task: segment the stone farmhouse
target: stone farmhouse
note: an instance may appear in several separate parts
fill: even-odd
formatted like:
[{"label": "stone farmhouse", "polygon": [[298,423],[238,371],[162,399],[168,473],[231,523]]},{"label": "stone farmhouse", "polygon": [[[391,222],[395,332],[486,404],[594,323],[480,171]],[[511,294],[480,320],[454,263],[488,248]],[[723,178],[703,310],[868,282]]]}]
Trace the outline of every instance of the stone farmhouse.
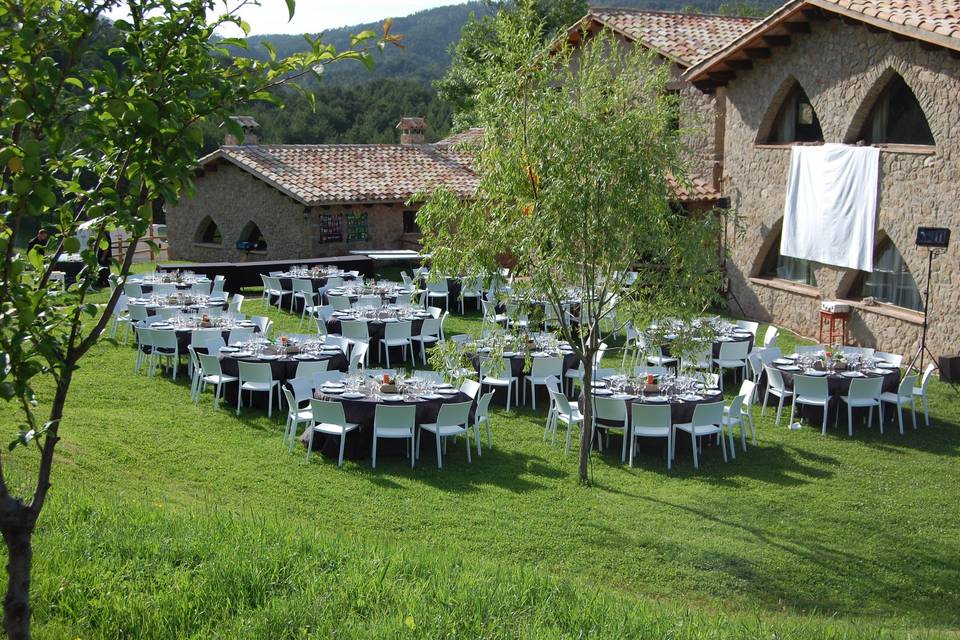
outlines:
[{"label": "stone farmhouse", "polygon": [[[739,223],[725,238],[732,258],[727,263],[732,293],[745,315],[791,328],[804,335],[818,336],[818,312],[823,300],[839,300],[851,306],[848,341],[909,355],[916,351],[923,317],[923,294],[926,286],[928,251],[915,246],[918,225],[960,228],[960,7],[957,0],[791,0],[762,22],[727,43],[686,71],[684,78],[725,105],[721,189],[738,215]],[[779,254],[791,145],[825,143],[872,145],[880,148],[878,211],[873,251],[874,271],[870,273],[796,260]],[[954,319],[960,307],[960,251],[955,244],[934,261],[928,343],[934,354],[955,353],[960,343],[960,325]]]}]

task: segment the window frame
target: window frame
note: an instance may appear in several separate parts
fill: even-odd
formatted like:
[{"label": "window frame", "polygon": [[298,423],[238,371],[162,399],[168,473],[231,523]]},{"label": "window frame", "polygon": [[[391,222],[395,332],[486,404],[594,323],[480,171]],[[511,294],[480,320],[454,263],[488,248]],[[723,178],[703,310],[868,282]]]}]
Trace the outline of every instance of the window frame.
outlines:
[{"label": "window frame", "polygon": [[[859,272],[850,289],[848,295],[850,299],[862,301],[867,298],[872,298],[878,302],[898,308],[913,312],[924,313],[924,299],[916,280],[909,268],[902,254],[890,238],[886,237],[874,248],[874,272]],[[895,271],[877,267],[883,262],[886,254],[890,249],[895,255],[894,260],[899,263],[899,270]],[[886,296],[877,295],[878,291],[867,291],[868,285],[883,289],[892,285],[896,292],[892,299]],[[915,297],[916,306],[905,305],[899,303],[904,301],[899,292],[907,291],[907,295]],[[868,281],[872,277],[882,278],[886,281],[880,284],[873,285]],[[908,290],[912,285],[912,292]]]}]

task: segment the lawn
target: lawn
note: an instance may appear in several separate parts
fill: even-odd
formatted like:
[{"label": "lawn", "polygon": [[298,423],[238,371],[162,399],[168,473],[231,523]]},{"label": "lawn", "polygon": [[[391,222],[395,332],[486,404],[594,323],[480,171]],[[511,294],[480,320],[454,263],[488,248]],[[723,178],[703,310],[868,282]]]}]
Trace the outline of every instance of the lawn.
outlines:
[{"label": "lawn", "polygon": [[[833,429],[824,437],[814,425],[795,432],[755,413],[760,444],[725,465],[717,447],[705,448],[699,473],[683,455],[669,473],[658,448],[650,448],[632,469],[620,465],[618,454],[592,455],[590,487],[576,482],[576,456],[542,441],[543,412],[494,410],[493,447],[468,466],[460,443],[452,447],[441,472],[427,452],[413,471],[401,458],[337,466],[320,456],[307,465],[301,450],[290,456],[282,443],[283,418],[252,410],[213,412],[209,392],[197,407],[189,401],[189,381],[133,374],[134,349],[104,341],[92,351],[75,378],[51,493],[36,538],[34,598],[37,638],[299,638],[303,637],[684,638],[957,637],[960,633],[960,534],[958,530],[960,405],[956,391],[936,380],[931,387],[932,425],[901,437],[890,423],[884,437],[860,427],[853,439]],[[35,455],[20,450],[3,458],[9,483],[27,486]],[[479,331],[479,317],[451,318],[447,333]],[[281,331],[296,331],[296,318],[272,308],[269,312]],[[253,291],[243,310],[253,316],[264,309]],[[5,404],[0,410],[8,426],[14,412]],[[786,349],[796,338],[781,336]]]}]

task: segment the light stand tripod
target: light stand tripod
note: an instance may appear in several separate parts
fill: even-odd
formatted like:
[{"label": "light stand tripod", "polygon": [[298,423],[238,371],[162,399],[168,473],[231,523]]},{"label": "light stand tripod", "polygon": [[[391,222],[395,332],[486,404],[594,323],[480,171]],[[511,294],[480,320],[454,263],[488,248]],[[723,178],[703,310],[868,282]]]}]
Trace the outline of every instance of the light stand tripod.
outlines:
[{"label": "light stand tripod", "polygon": [[918,350],[911,361],[905,372],[909,372],[919,360],[919,367],[918,371],[922,371],[924,366],[924,356],[928,354],[936,370],[940,369],[936,358],[927,346],[928,317],[929,311],[931,281],[932,277],[932,263],[935,255],[938,255],[946,251],[943,249],[928,248],[928,269],[925,296],[924,299],[924,313],[922,326],[921,341]]}]

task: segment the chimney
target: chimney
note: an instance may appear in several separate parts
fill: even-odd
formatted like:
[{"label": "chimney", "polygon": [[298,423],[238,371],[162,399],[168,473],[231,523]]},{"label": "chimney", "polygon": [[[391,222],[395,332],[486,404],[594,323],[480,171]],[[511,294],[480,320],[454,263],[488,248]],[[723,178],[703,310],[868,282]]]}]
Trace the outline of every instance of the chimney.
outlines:
[{"label": "chimney", "polygon": [[396,128],[401,131],[400,142],[401,145],[421,145],[425,143],[425,131],[427,127],[426,119],[420,117],[402,117]]},{"label": "chimney", "polygon": [[[243,145],[253,145],[258,144],[258,136],[256,132],[261,127],[252,116],[230,116],[230,119],[240,125],[244,132],[244,136]],[[223,144],[226,146],[231,146],[240,144],[239,140],[231,133],[226,133]]]}]

